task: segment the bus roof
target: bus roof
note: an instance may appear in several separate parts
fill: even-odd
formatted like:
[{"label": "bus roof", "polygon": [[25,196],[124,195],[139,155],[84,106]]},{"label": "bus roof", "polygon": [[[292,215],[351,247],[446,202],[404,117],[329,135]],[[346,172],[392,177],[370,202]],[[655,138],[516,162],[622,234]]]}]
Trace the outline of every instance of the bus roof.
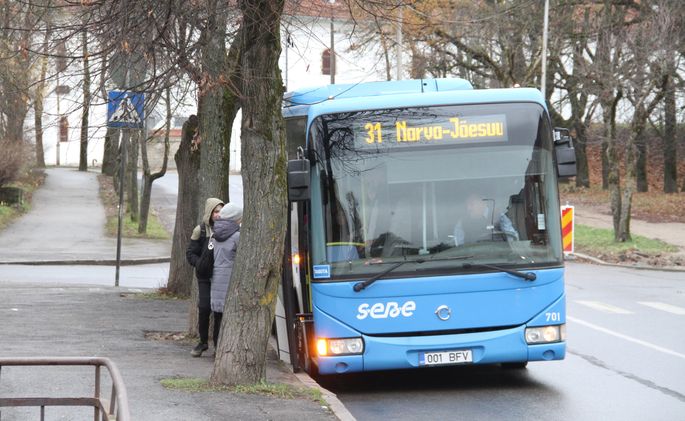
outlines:
[{"label": "bus roof", "polygon": [[[533,88],[515,88],[474,90],[469,82],[462,79],[425,79],[423,80],[410,80],[362,83],[354,85],[350,84],[330,85],[287,93],[284,97],[283,116],[288,117],[309,115],[310,120],[319,115],[342,112],[420,106],[447,105],[511,102],[535,102],[546,108],[541,92]],[[360,101],[361,96],[364,100]]]},{"label": "bus roof", "polygon": [[352,84],[338,84],[307,88],[303,88],[297,91],[289,92],[284,95],[284,107],[303,105],[311,105],[335,99],[395,95],[400,94],[442,91],[465,90],[473,89],[471,84],[463,79],[453,78],[455,79],[422,79],[391,81],[383,81]]}]

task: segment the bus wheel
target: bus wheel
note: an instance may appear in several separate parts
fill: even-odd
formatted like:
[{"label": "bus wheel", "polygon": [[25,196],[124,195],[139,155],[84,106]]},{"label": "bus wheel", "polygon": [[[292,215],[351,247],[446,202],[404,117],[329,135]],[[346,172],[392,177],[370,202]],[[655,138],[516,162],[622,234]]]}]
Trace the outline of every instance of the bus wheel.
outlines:
[{"label": "bus wheel", "polygon": [[502,368],[507,369],[525,369],[529,363],[526,361],[523,362],[519,362],[501,363]]}]

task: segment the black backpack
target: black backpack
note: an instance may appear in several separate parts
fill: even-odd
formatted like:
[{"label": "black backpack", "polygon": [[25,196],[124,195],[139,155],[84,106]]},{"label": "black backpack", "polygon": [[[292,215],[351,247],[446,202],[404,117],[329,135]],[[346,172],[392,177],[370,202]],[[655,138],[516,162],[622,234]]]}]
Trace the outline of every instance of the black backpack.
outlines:
[{"label": "black backpack", "polygon": [[211,241],[212,236],[206,238],[206,229],[205,224],[201,224],[201,239],[206,239],[206,242],[202,240],[203,245],[201,254],[196,263],[195,268],[196,277],[199,279],[208,279],[212,278],[214,261],[213,245]]}]

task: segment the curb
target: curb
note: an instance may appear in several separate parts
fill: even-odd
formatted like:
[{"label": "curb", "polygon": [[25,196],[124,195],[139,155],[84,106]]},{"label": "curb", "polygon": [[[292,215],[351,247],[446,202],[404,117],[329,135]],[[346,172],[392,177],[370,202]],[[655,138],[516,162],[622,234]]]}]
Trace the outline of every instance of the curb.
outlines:
[{"label": "curb", "polygon": [[673,267],[640,266],[611,263],[602,260],[591,256],[580,253],[573,253],[565,257],[565,260],[570,261],[576,260],[576,257],[585,260],[587,260],[593,263],[605,266],[621,268],[633,269],[642,270],[661,271],[672,272],[685,272],[685,268]]},{"label": "curb", "polygon": [[[117,262],[117,259],[94,259],[88,260],[84,259],[78,260],[53,260],[31,261],[0,261],[0,265],[20,265],[43,266],[82,266],[86,265],[93,266],[116,266]],[[170,257],[158,257],[155,258],[123,259],[119,261],[120,266],[129,266],[162,263],[166,263],[170,262]]]},{"label": "curb", "polygon": [[342,421],[356,421],[356,420],[334,393],[324,388],[314,380],[307,373],[303,371],[295,373],[291,364],[278,359],[278,350],[277,339],[273,336],[269,336],[269,343],[271,350],[275,352],[277,360],[286,367],[290,374],[294,375],[299,384],[306,388],[318,389],[321,394],[323,400],[336,418]]},{"label": "curb", "polygon": [[333,414],[341,421],[357,421],[354,417],[337,397],[335,394],[321,386],[316,382],[305,372],[300,372],[298,373],[293,373],[298,380],[306,387],[317,389],[320,391],[323,399],[328,405]]}]

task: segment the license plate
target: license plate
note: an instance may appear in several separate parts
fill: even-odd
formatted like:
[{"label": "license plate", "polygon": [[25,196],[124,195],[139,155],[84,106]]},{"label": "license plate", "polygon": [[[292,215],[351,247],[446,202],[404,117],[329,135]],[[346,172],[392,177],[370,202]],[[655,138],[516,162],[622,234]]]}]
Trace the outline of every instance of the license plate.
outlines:
[{"label": "license plate", "polygon": [[472,350],[452,350],[448,351],[431,352],[419,353],[419,365],[424,366],[445,365],[469,363],[473,362]]}]

